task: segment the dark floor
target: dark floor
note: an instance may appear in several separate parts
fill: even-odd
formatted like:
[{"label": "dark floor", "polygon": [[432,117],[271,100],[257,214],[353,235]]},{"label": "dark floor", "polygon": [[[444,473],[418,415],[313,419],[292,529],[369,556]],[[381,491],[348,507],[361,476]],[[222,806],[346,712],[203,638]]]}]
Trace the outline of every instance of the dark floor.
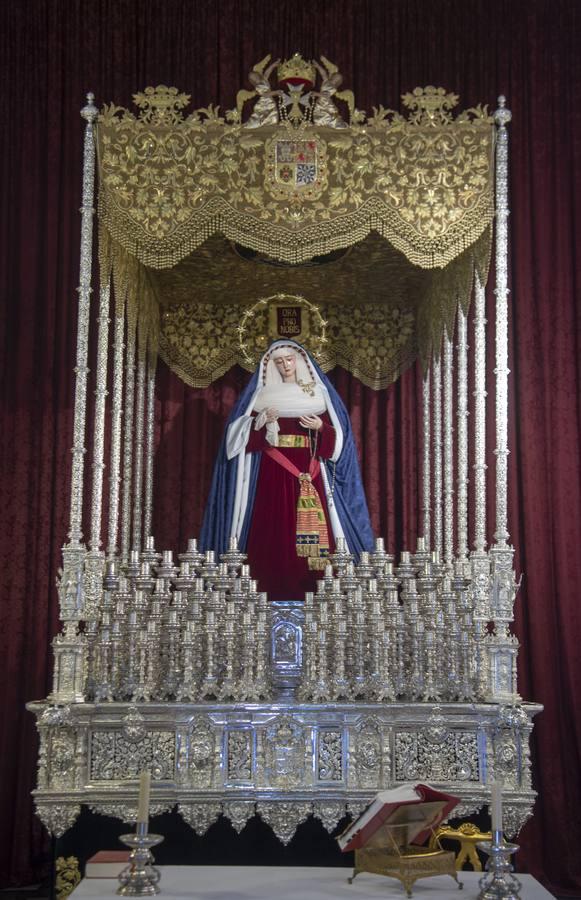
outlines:
[{"label": "dark floor", "polygon": [[0,890],[0,896],[1,900],[30,900],[41,900],[49,897],[48,886],[31,885],[33,886],[26,886],[19,889],[12,889]]},{"label": "dark floor", "polygon": [[[17,889],[0,890],[0,900],[48,900],[50,894],[47,885],[34,885]],[[570,895],[566,897],[555,895],[556,900],[581,900],[581,895]]]},{"label": "dark floor", "polygon": [[[34,885],[17,889],[0,890],[0,900],[47,900],[50,896],[49,891],[47,886],[40,885]],[[566,897],[555,895],[556,900],[581,900],[581,895],[570,895]]]}]

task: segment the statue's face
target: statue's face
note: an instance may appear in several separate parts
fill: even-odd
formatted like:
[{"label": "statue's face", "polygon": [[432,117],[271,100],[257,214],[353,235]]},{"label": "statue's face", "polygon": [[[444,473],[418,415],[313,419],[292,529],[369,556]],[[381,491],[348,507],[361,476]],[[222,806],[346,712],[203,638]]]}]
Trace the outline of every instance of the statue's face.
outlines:
[{"label": "statue's face", "polygon": [[295,380],[296,364],[296,355],[291,351],[283,356],[277,356],[274,361],[276,367],[285,382]]}]

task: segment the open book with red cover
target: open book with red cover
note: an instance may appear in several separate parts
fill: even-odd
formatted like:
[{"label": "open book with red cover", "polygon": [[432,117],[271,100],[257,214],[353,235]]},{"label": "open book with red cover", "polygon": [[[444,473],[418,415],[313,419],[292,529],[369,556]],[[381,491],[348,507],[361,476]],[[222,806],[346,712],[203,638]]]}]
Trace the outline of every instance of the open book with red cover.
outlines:
[{"label": "open book with red cover", "polygon": [[337,839],[342,852],[363,848],[368,844],[385,843],[385,839],[380,842],[374,839],[378,832],[390,828],[399,833],[399,839],[393,838],[398,843],[421,845],[435,828],[444,820],[458,803],[460,799],[424,784],[403,784],[398,787],[378,793],[374,799],[355,821],[349,825]]}]

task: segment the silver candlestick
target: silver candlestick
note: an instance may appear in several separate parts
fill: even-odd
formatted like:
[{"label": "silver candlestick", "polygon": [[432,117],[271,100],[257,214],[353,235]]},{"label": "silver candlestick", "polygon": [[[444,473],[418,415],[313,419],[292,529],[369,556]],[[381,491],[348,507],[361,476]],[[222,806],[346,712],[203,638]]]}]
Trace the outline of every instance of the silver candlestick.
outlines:
[{"label": "silver candlestick", "polygon": [[476,846],[489,856],[486,866],[486,872],[479,880],[480,893],[477,900],[519,900],[521,884],[514,874],[510,858],[519,848],[515,843],[505,843],[502,830],[492,830],[492,842],[481,842]]},{"label": "silver candlestick", "polygon": [[147,823],[137,823],[135,834],[120,835],[120,840],[131,849],[129,864],[119,875],[120,885],[116,893],[123,896],[151,896],[159,893],[160,872],[153,864],[154,860],[150,849],[163,841],[163,835],[147,834]]}]

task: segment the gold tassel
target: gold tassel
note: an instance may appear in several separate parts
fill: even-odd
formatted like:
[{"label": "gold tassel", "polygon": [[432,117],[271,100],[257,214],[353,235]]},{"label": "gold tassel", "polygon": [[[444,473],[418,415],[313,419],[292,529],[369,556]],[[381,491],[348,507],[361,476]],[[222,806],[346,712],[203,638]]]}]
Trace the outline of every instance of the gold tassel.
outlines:
[{"label": "gold tassel", "polygon": [[300,489],[297,508],[296,550],[298,557],[308,557],[308,565],[310,569],[324,568],[329,550],[329,540],[327,524],[319,495],[308,473],[302,473],[299,477]]}]

